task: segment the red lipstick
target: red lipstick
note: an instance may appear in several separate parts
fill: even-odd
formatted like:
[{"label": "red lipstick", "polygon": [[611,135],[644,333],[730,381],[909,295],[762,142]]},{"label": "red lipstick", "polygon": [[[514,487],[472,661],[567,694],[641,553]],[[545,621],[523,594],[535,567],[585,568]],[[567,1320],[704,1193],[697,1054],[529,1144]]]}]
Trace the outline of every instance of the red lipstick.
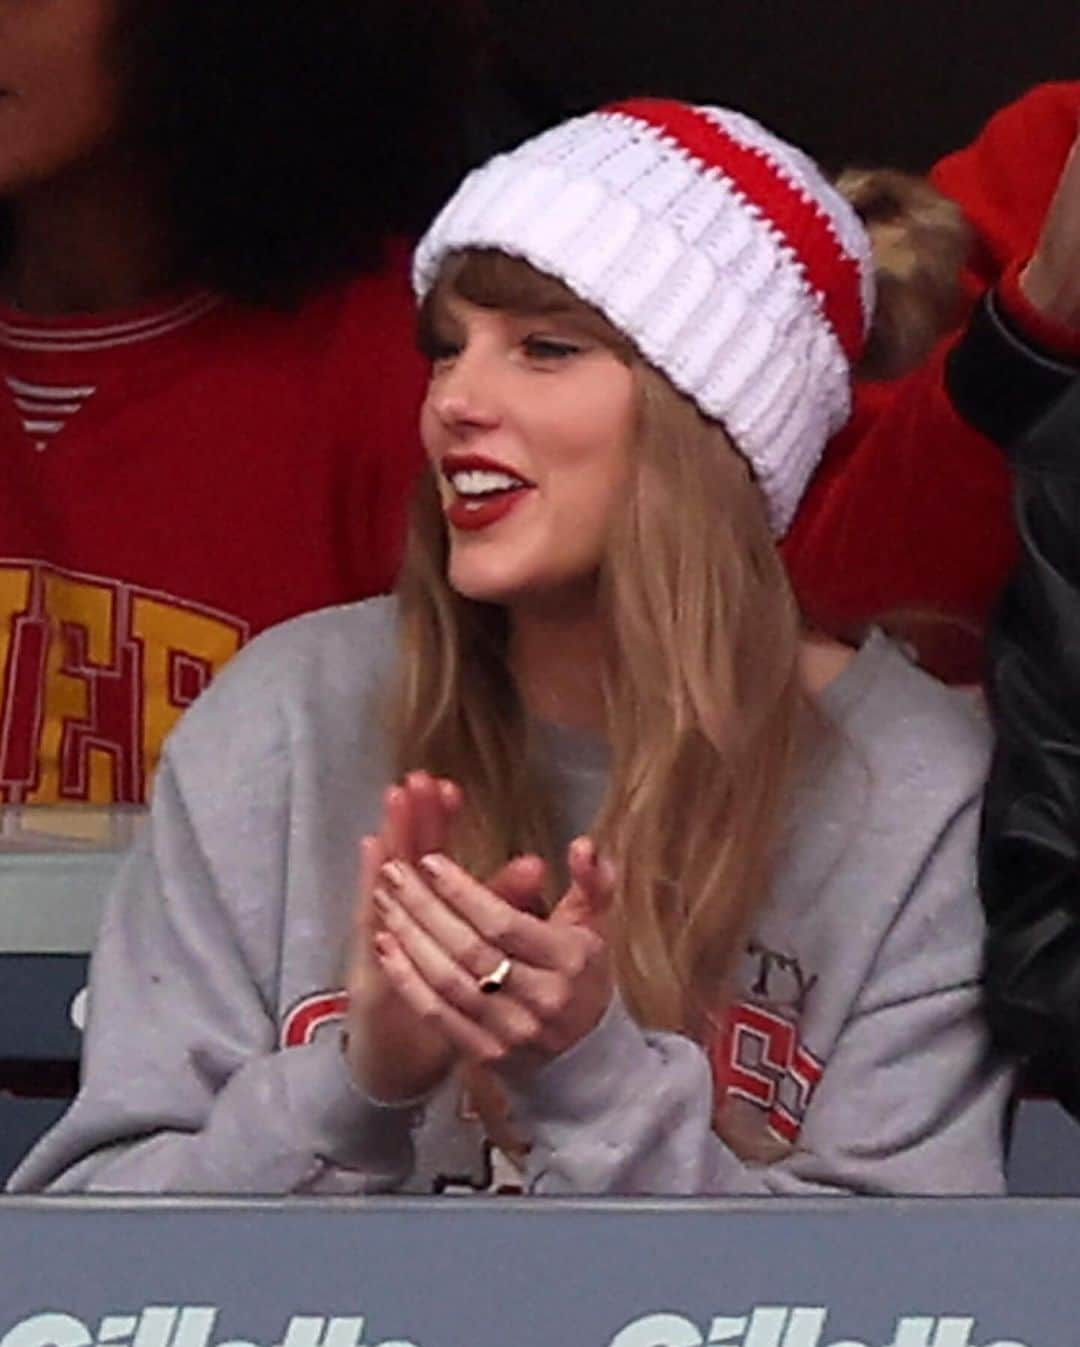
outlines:
[{"label": "red lipstick", "polygon": [[487,528],[507,516],[535,485],[510,468],[491,458],[473,453],[449,453],[439,463],[442,476],[455,494],[444,509],[447,520],[455,529],[471,532]]},{"label": "red lipstick", "polygon": [[444,455],[439,463],[439,470],[448,480],[455,472],[472,470],[496,472],[511,476],[528,485],[534,485],[517,470],[491,457],[473,452],[451,452]]},{"label": "red lipstick", "polygon": [[448,522],[457,530],[469,532],[482,530],[501,520],[514,509],[526,493],[527,488],[500,493],[482,501],[466,501],[460,498],[455,499],[444,512]]}]

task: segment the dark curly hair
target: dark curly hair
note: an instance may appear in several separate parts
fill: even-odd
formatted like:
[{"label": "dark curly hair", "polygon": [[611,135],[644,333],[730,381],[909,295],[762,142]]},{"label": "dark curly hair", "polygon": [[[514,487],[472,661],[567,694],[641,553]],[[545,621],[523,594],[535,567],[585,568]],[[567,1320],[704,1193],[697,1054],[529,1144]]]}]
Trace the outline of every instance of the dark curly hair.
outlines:
[{"label": "dark curly hair", "polygon": [[163,182],[165,210],[183,277],[249,303],[287,305],[346,272],[376,268],[386,236],[417,231],[463,171],[467,97],[478,68],[482,21],[476,0],[118,0],[113,50],[125,98],[125,134],[146,149]]}]

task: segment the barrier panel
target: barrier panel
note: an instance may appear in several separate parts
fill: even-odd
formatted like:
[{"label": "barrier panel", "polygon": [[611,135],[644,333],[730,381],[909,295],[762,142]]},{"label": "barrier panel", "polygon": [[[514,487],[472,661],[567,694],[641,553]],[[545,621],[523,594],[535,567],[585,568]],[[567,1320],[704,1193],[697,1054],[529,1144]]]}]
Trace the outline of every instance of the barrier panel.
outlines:
[{"label": "barrier panel", "polygon": [[247,1203],[53,1198],[0,1201],[0,1347],[649,1347],[1068,1347],[1076,1341],[1080,1286],[1080,1201],[761,1199],[745,1202],[577,1202],[546,1199],[290,1200]]},{"label": "barrier panel", "polygon": [[105,893],[145,811],[126,807],[0,806],[0,1186],[35,1139],[59,1117],[76,1086],[84,1014],[87,960],[96,935]]}]

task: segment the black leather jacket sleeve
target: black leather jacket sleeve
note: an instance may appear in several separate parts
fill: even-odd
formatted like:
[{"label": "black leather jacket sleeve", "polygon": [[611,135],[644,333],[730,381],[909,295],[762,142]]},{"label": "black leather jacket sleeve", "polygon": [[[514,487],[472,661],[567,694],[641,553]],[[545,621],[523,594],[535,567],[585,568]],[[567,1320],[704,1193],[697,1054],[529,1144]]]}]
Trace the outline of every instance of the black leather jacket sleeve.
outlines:
[{"label": "black leather jacket sleeve", "polygon": [[1080,378],[1074,378],[1069,389],[1042,420],[1009,451],[1016,473],[1015,502],[1022,558],[1003,596],[989,642],[988,692],[998,738],[985,800],[980,851],[980,881],[989,927],[986,960],[988,1008],[995,1037],[1004,1047],[1032,1059],[1037,1075],[1080,1117]]},{"label": "black leather jacket sleeve", "polygon": [[993,289],[979,300],[960,339],[954,345],[946,361],[946,388],[953,405],[963,418],[990,440],[1000,445],[1015,444],[1067,392],[1078,372],[1076,364],[1036,345],[1028,334],[1021,331],[1002,305]]}]

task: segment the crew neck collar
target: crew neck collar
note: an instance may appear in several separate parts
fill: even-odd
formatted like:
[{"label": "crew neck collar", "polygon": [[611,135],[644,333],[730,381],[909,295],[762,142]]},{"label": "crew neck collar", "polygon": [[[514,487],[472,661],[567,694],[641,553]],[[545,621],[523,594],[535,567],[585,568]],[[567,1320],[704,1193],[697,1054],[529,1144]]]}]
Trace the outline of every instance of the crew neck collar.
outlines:
[{"label": "crew neck collar", "polygon": [[0,302],[0,347],[18,351],[96,351],[127,346],[167,335],[194,322],[218,306],[221,297],[203,288],[192,288],[171,292],[143,305],[99,312],[52,315],[30,314]]}]

